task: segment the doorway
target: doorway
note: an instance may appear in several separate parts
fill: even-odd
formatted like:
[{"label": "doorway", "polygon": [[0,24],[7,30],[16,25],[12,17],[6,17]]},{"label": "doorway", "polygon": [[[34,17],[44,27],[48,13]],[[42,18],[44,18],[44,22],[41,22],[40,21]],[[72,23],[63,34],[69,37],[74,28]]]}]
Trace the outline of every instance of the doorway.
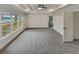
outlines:
[{"label": "doorway", "polygon": [[53,27],[53,16],[51,14],[49,17],[49,27]]}]

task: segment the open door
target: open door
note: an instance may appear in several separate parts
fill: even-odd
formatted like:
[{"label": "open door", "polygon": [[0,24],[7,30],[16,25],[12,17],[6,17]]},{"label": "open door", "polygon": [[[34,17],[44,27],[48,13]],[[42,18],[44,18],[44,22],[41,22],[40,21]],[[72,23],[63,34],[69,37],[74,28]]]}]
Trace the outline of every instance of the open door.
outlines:
[{"label": "open door", "polygon": [[72,42],[73,40],[73,13],[69,12],[68,12],[64,14],[64,36],[63,41],[66,42]]}]

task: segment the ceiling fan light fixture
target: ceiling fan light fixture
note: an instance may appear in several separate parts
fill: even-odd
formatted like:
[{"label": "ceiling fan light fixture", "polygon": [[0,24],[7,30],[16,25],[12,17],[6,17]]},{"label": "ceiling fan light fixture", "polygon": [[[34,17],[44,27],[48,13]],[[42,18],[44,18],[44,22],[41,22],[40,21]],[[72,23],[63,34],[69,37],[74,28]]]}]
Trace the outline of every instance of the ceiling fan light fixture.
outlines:
[{"label": "ceiling fan light fixture", "polygon": [[43,8],[39,7],[38,9],[41,10]]}]

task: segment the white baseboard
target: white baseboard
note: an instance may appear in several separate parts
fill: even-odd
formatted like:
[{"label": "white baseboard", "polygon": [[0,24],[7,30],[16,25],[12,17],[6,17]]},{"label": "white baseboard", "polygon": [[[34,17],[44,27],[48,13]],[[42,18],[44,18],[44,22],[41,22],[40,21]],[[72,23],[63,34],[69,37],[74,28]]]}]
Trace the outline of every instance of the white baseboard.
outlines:
[{"label": "white baseboard", "polygon": [[49,28],[47,27],[26,27],[29,28]]}]

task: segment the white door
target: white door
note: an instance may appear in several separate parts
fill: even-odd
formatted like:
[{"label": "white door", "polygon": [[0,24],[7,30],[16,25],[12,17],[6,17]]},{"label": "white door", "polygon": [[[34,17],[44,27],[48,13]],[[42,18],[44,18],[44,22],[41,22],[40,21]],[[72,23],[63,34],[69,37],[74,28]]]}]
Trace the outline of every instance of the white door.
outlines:
[{"label": "white door", "polygon": [[67,13],[65,13],[64,16],[64,36],[63,41],[66,42],[72,42],[73,40],[73,13],[69,12]]}]

